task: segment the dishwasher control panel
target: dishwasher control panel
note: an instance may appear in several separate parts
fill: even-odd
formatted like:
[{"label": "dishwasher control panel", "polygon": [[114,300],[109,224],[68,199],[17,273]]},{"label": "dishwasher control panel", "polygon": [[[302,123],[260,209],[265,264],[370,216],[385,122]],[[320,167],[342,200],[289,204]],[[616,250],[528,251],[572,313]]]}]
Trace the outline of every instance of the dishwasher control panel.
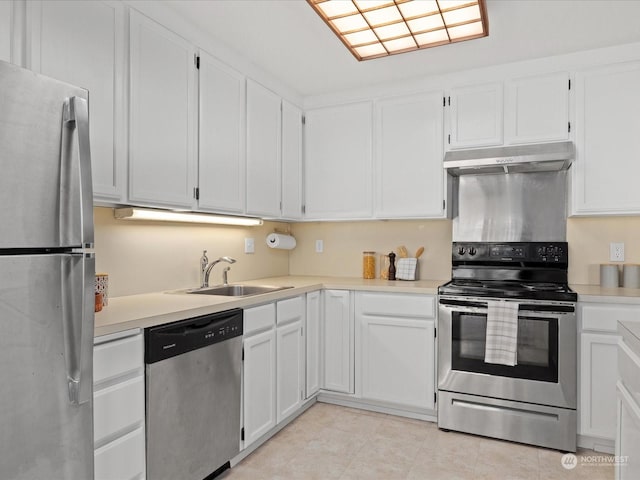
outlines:
[{"label": "dishwasher control panel", "polygon": [[145,329],[145,363],[150,364],[230,339],[236,337],[243,336],[243,309],[235,309],[226,311],[202,316]]}]

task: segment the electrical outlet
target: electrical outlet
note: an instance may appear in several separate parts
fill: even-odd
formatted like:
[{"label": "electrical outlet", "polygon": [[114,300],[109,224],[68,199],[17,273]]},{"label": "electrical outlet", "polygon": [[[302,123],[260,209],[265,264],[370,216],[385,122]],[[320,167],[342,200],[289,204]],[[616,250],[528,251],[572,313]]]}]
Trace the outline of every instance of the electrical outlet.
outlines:
[{"label": "electrical outlet", "polygon": [[623,262],[625,258],[624,243],[610,243],[610,261],[619,262]]},{"label": "electrical outlet", "polygon": [[244,252],[247,254],[251,254],[255,252],[255,239],[253,238],[245,238],[244,241],[245,241],[245,245]]},{"label": "electrical outlet", "polygon": [[315,247],[316,254],[317,253],[323,253],[324,248],[323,244],[323,240],[316,240]]}]

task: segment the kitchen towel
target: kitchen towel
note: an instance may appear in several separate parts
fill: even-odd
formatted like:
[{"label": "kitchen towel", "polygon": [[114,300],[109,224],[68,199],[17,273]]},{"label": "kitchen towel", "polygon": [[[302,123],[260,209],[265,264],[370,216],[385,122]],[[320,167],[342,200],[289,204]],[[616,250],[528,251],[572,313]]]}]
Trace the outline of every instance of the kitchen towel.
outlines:
[{"label": "kitchen towel", "polygon": [[497,301],[488,301],[488,309],[486,331],[485,358],[486,363],[500,364],[514,367],[517,363],[518,310],[520,305],[516,302],[499,300]]},{"label": "kitchen towel", "polygon": [[396,279],[401,280],[415,280],[416,276],[417,258],[399,258],[397,262],[396,269]]},{"label": "kitchen towel", "polygon": [[296,242],[295,238],[289,235],[274,233],[270,233],[266,238],[266,242],[269,248],[290,250],[296,247]]}]

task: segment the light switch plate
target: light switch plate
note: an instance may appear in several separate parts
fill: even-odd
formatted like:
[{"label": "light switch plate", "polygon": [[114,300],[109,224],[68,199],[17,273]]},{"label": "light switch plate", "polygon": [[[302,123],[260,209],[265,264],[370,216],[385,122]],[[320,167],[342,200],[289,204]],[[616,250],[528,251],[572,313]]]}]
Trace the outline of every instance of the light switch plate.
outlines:
[{"label": "light switch plate", "polygon": [[255,252],[255,239],[253,238],[245,238],[244,241],[245,241],[245,245],[244,252],[247,254],[251,254]]},{"label": "light switch plate", "polygon": [[610,261],[617,262],[623,262],[625,258],[624,243],[610,243]]},{"label": "light switch plate", "polygon": [[323,253],[324,248],[323,244],[323,240],[316,240],[315,247],[316,254],[317,253]]}]

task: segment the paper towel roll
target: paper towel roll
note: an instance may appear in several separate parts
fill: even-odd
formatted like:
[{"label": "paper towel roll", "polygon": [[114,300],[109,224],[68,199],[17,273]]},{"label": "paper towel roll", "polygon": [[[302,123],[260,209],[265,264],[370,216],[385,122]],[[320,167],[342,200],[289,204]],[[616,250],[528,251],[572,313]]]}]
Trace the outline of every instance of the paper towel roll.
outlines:
[{"label": "paper towel roll", "polygon": [[600,264],[600,286],[608,288],[615,288],[619,286],[619,274],[618,265],[612,264]]},{"label": "paper towel roll", "polygon": [[270,233],[266,238],[266,243],[270,248],[290,250],[296,247],[296,242],[295,238],[289,235],[280,234],[274,233]]}]

